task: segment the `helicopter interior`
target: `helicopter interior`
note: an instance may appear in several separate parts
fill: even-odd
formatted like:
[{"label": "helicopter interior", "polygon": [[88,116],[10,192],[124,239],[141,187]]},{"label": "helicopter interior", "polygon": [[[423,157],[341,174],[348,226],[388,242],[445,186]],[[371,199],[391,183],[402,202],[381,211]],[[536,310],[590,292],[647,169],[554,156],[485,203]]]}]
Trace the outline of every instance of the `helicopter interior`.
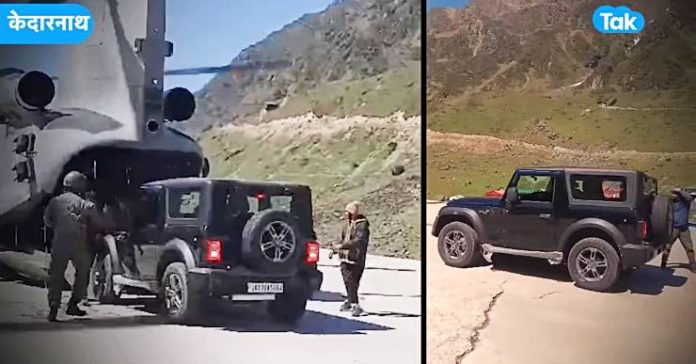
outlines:
[{"label": "helicopter interior", "polygon": [[130,149],[110,147],[100,147],[85,150],[73,159],[65,168],[65,173],[71,170],[77,170],[86,174],[92,180],[92,188],[98,203],[109,201],[118,196],[130,194],[142,184],[150,181],[181,177],[195,177],[201,175],[202,163],[200,156],[195,153],[173,152],[154,152],[148,151],[146,155],[136,149]]}]

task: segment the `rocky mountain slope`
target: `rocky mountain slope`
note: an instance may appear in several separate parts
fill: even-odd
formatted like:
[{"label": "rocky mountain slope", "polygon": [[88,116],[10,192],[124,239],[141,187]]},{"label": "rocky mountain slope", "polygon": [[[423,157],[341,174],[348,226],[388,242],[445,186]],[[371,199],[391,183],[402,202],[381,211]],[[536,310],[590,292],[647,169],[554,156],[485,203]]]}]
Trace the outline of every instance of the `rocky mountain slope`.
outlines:
[{"label": "rocky mountain slope", "polygon": [[[308,111],[324,114],[348,115],[359,109],[369,114],[371,104],[379,104],[380,99],[368,94],[375,89],[347,84],[351,81],[371,80],[376,85],[393,76],[414,82],[404,89],[393,89],[392,92],[404,93],[411,89],[418,89],[418,68],[414,66],[420,61],[420,2],[416,0],[343,0],[335,2],[322,12],[304,16],[241,52],[232,62],[289,61],[292,66],[278,70],[257,70],[219,74],[200,91],[198,101],[199,109],[189,128],[200,129],[216,124],[258,123],[260,111],[267,102],[283,105],[262,120],[301,115]],[[372,114],[392,113],[401,109],[412,115],[418,113],[419,104],[410,99],[399,105],[392,104],[390,110],[375,110]],[[312,94],[312,92],[336,84],[348,87],[329,93]]]},{"label": "rocky mountain slope", "polygon": [[[327,243],[339,236],[344,206],[352,200],[361,200],[372,226],[371,253],[413,258],[420,257],[420,40],[420,2],[416,0],[343,0],[335,2],[322,12],[306,15],[241,52],[232,62],[288,60],[293,66],[278,70],[260,70],[219,74],[197,95],[198,111],[185,127],[197,137],[211,163],[211,175],[219,177],[236,177],[269,180],[280,180],[309,184],[312,189],[315,214],[315,229],[321,242]],[[275,108],[267,110],[264,105],[271,103]]]},{"label": "rocky mountain slope", "polygon": [[[429,172],[439,176],[428,187],[429,194],[481,193],[491,186],[497,187],[517,164],[537,165],[552,164],[556,161],[572,165],[641,168],[658,177],[664,186],[696,183],[688,165],[696,165],[696,157],[691,153],[674,158],[670,153],[696,152],[696,127],[692,117],[696,104],[696,2],[685,0],[607,2],[613,5],[625,5],[644,14],[646,21],[645,29],[638,35],[601,34],[592,27],[592,13],[601,4],[588,0],[473,0],[468,7],[461,9],[436,9],[428,14],[428,127],[441,137],[429,141],[429,155],[438,154],[439,162],[429,166]],[[474,153],[464,158],[460,153],[444,153],[455,149],[452,143],[444,143],[464,134],[463,140],[473,135],[492,136],[506,140],[514,147],[496,149],[495,156]],[[477,166],[458,172],[465,184],[452,183],[458,164]],[[646,155],[624,154],[624,149],[657,153]],[[580,152],[557,155],[558,147]],[[611,156],[596,153],[608,151],[619,153]]]},{"label": "rocky mountain slope", "polygon": [[204,134],[200,141],[211,163],[213,175],[223,177],[241,177],[265,180],[278,180],[305,183],[312,188],[316,231],[321,242],[326,243],[340,238],[344,205],[353,200],[361,201],[371,225],[371,252],[393,256],[416,258],[420,256],[419,224],[420,220],[420,117],[405,118],[403,113],[384,118],[356,116],[344,118],[322,117],[310,113],[302,116],[276,120],[258,125],[228,125],[214,128]]},{"label": "rocky mountain slope", "polygon": [[696,87],[696,75],[692,71],[696,66],[694,55],[696,24],[696,2],[685,0],[630,1],[621,3],[641,12],[646,18],[645,31],[636,35],[608,35],[597,33],[590,20],[598,2],[590,0],[520,0],[502,1],[475,0],[465,9],[437,9],[428,14],[428,84],[434,106],[438,106],[438,100],[467,92],[506,89],[537,89],[552,90],[571,85],[575,88],[602,89],[617,91],[661,90],[687,88],[693,91]]}]

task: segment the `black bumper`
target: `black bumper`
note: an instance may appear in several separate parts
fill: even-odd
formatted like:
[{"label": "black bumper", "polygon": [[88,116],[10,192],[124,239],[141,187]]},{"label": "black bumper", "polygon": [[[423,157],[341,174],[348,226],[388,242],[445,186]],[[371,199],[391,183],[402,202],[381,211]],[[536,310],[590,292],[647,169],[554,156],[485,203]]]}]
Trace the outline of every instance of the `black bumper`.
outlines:
[{"label": "black bumper", "polygon": [[620,247],[620,252],[622,260],[622,264],[623,268],[637,267],[653,259],[656,255],[660,253],[662,249],[658,249],[647,243],[641,244],[626,244]]},{"label": "black bumper", "polygon": [[282,283],[284,288],[282,292],[294,292],[303,291],[310,295],[316,290],[319,290],[323,281],[323,273],[317,270],[306,272],[293,276],[278,276],[253,273],[222,269],[200,268],[195,268],[188,271],[187,278],[189,289],[199,295],[214,297],[231,297],[234,295],[248,295],[248,283]]}]

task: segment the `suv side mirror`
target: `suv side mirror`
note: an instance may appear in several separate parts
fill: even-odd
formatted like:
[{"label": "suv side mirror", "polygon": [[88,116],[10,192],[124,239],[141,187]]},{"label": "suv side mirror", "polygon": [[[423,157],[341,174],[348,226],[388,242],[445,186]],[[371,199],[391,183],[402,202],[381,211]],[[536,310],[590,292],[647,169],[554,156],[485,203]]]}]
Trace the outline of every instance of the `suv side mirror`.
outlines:
[{"label": "suv side mirror", "polygon": [[506,201],[511,204],[516,204],[520,202],[520,199],[516,187],[509,187],[506,192]]}]

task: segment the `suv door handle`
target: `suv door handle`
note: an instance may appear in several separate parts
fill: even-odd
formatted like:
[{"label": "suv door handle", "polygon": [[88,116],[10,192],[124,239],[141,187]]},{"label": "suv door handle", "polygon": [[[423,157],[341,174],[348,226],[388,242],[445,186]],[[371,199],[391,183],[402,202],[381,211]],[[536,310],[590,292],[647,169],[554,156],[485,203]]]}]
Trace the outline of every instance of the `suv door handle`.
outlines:
[{"label": "suv door handle", "polygon": [[549,219],[551,218],[551,214],[540,214],[539,217],[543,219]]}]

